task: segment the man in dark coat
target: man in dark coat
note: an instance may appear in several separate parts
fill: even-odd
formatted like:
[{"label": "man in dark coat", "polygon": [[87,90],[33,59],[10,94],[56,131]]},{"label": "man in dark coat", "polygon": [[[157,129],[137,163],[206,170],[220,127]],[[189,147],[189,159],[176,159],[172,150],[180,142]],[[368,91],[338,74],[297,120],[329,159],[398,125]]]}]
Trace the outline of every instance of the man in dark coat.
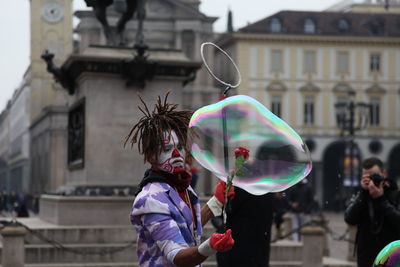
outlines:
[{"label": "man in dark coat", "polygon": [[269,257],[271,234],[271,229],[273,217],[273,201],[274,197],[272,193],[268,193],[260,196],[253,195],[240,188],[235,187],[235,195],[233,199],[229,201],[227,209],[227,221],[226,225],[227,229],[232,229],[232,236],[235,241],[235,245],[230,251],[217,253],[218,267],[269,267]]},{"label": "man in dark coat", "polygon": [[281,192],[276,192],[278,193],[274,193],[273,203],[273,207],[274,211],[273,217],[276,230],[276,236],[277,238],[281,238],[282,234],[282,229],[281,227],[284,221],[284,217],[283,219],[284,214],[290,210],[290,204],[288,199],[287,198],[285,193]]},{"label": "man in dark coat", "polygon": [[[292,213],[292,226],[294,230],[300,227],[311,219],[310,217],[313,205],[314,197],[313,191],[311,186],[309,183],[307,177],[288,190],[288,196],[290,205],[290,209]],[[301,236],[298,231],[292,234],[293,241],[300,241]]]},{"label": "man in dark coat", "polygon": [[351,225],[357,225],[358,229],[356,237],[357,257],[357,261],[358,267],[370,267],[378,254],[386,245],[395,240],[400,239],[400,212],[399,201],[400,195],[396,183],[387,178],[382,161],[377,158],[368,158],[363,163],[362,176],[360,184],[361,188],[352,199],[350,203],[346,209],[344,217],[346,222]]}]

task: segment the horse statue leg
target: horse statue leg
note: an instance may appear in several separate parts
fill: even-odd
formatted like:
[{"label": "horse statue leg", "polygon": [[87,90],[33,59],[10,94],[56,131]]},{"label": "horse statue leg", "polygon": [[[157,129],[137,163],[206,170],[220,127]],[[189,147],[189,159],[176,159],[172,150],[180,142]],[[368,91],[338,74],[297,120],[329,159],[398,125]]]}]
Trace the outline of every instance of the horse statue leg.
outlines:
[{"label": "horse statue leg", "polygon": [[137,7],[137,0],[126,0],[126,10],[121,16],[117,24],[117,33],[118,35],[120,40],[120,44],[123,44],[124,42],[124,38],[123,34],[124,34],[125,27],[127,23],[133,16],[136,11]]},{"label": "horse statue leg", "polygon": [[145,7],[146,0],[137,0],[137,11],[138,27],[136,35],[136,44],[143,45],[144,43],[143,24],[143,22],[146,16],[146,12]]},{"label": "horse statue leg", "polygon": [[101,23],[103,30],[105,36],[108,44],[113,43],[111,30],[109,25],[108,23],[106,11],[107,7],[113,3],[113,0],[101,1],[89,0],[85,0],[87,6],[92,6],[93,8],[94,13],[98,21]]}]

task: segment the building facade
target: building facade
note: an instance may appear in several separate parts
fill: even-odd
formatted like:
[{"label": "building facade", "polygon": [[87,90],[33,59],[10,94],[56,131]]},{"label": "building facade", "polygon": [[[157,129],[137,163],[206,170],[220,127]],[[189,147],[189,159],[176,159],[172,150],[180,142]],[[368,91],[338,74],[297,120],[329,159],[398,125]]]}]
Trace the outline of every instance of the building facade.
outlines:
[{"label": "building facade", "polygon": [[26,84],[24,79],[19,88],[15,90],[5,109],[0,116],[0,185],[0,190],[13,190],[18,192],[23,191],[28,191],[30,184],[30,155],[29,146],[30,106],[30,89]]},{"label": "building facade", "polygon": [[[356,91],[356,100],[369,103],[369,126],[364,130],[356,133],[353,166],[368,156],[378,156],[386,163],[393,178],[398,179],[400,172],[398,166],[398,155],[400,151],[400,97],[399,93],[400,71],[400,31],[397,25],[397,15],[386,14],[328,12],[310,12],[282,11],[243,28],[235,33],[223,36],[216,43],[232,55],[242,73],[242,82],[237,92],[254,97],[294,128],[305,140],[311,152],[314,167],[311,178],[318,200],[327,207],[331,209],[335,198],[339,198],[340,191],[345,187],[357,186],[357,180],[353,179],[352,183],[345,182],[343,165],[346,155],[347,144],[340,135],[335,112],[335,103],[348,101],[348,91]],[[215,57],[220,76],[227,80],[235,80],[235,71],[226,67],[226,57],[217,53]],[[358,175],[359,165],[354,167],[354,176]]]},{"label": "building facade", "polygon": [[0,190],[8,190],[9,180],[9,160],[8,162],[10,146],[9,133],[9,115],[10,103],[9,101],[6,107],[1,113],[0,116],[0,183],[1,187]]},{"label": "building facade", "polygon": [[12,99],[9,114],[9,139],[10,147],[8,159],[9,167],[9,187],[14,190],[21,191],[28,191],[30,184],[30,153],[29,149],[30,137],[29,133],[30,121],[30,93],[29,86],[23,85],[17,90],[16,90]]}]

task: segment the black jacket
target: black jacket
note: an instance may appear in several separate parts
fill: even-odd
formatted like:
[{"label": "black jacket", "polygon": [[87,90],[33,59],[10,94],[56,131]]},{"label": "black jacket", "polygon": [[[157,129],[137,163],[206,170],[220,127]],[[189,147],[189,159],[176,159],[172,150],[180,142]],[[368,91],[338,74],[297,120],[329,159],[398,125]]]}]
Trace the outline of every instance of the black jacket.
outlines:
[{"label": "black jacket", "polygon": [[358,267],[371,267],[378,253],[388,244],[393,241],[400,239],[400,209],[399,204],[400,196],[396,184],[392,183],[389,187],[385,188],[384,195],[376,199],[371,198],[368,191],[364,190],[360,190],[352,199],[345,212],[345,222],[351,225],[356,225],[358,230],[356,237],[357,257]]},{"label": "black jacket", "polygon": [[273,194],[269,193],[264,195],[258,196],[253,195],[239,188],[235,187],[235,198],[229,202],[227,210],[227,228],[232,230],[232,234],[235,244],[231,250],[227,252],[217,254],[218,266],[221,267],[269,267],[269,255],[271,235],[271,229],[273,214]]},{"label": "black jacket", "polygon": [[163,177],[157,173],[150,169],[147,169],[141,182],[140,182],[138,190],[135,192],[135,196],[137,196],[148,183],[158,182],[162,183],[166,183],[168,184],[169,182],[167,178]]},{"label": "black jacket", "polygon": [[292,212],[299,213],[303,213],[310,214],[312,210],[313,205],[314,195],[310,184],[308,183],[299,182],[294,186],[288,190],[289,201],[291,204],[295,202],[299,205],[296,209],[292,209]]}]

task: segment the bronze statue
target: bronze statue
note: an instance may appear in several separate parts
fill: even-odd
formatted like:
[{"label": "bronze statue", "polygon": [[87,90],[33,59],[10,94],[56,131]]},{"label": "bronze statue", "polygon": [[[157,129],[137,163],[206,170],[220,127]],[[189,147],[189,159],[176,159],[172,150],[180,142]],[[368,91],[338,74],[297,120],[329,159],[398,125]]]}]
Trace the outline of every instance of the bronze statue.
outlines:
[{"label": "bronze statue", "polygon": [[49,53],[49,52],[50,51],[46,50],[45,51],[41,56],[41,57],[45,62],[47,67],[47,71],[52,74],[56,82],[60,83],[63,88],[67,89],[70,94],[73,94],[75,89],[74,86],[74,82],[66,71],[62,68],[56,66],[53,61],[54,55],[53,53]]},{"label": "bronze statue", "polygon": [[[114,0],[85,0],[88,7],[92,7],[96,17],[102,25],[104,33],[106,37],[108,44],[113,45],[117,44],[122,46],[124,43],[123,34],[125,29],[126,23],[136,14],[138,21],[138,29],[136,35],[136,44],[143,44],[144,40],[143,35],[143,21],[145,18],[146,13],[145,10],[145,0],[125,0],[126,7],[121,16],[116,26],[116,37],[113,33],[113,31],[108,23],[106,10],[109,5],[113,4]],[[122,0],[115,0],[118,1],[124,1]]]}]

